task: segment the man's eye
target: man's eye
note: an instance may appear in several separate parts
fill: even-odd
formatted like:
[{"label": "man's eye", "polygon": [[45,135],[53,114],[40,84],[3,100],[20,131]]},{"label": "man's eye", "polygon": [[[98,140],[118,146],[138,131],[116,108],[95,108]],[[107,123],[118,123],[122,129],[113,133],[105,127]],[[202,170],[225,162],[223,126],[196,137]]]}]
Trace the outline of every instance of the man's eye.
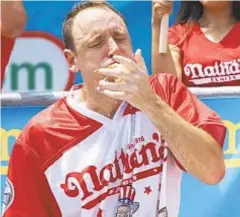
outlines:
[{"label": "man's eye", "polygon": [[127,38],[123,37],[119,37],[114,39],[117,41],[122,42]]},{"label": "man's eye", "polygon": [[99,47],[102,43],[101,41],[94,43],[88,46],[91,48]]}]

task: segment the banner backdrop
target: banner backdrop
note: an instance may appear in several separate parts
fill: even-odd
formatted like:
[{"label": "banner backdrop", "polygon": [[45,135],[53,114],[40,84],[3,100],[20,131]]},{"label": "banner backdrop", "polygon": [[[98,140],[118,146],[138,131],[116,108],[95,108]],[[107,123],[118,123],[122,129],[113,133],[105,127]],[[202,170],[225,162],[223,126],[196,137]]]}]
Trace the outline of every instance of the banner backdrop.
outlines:
[{"label": "banner backdrop", "polygon": [[[17,39],[6,73],[3,89],[4,92],[48,91],[69,89],[72,84],[82,82],[79,72],[76,77],[68,71],[67,64],[64,58],[63,52],[62,31],[62,24],[65,17],[70,10],[78,1],[23,1],[27,12],[28,19],[25,33]],[[122,13],[126,19],[133,44],[134,50],[141,48],[150,73],[151,57],[151,1],[111,1],[109,2]],[[174,6],[174,11],[170,19],[170,25],[173,24],[179,7],[179,2],[176,2]]]},{"label": "banner backdrop", "polygon": [[[240,181],[240,115],[239,111],[240,105],[240,98],[217,98],[215,99],[203,99],[204,102],[217,112],[222,118],[227,128],[227,135],[224,146],[224,155],[226,167],[226,174],[223,180],[219,184],[214,186],[206,185],[202,183],[188,174],[184,172],[182,183],[181,200],[180,217],[239,217],[240,215],[239,207],[240,189],[239,185]],[[1,179],[2,183],[1,188],[1,193],[3,190],[9,157],[15,140],[30,118],[46,107],[32,107],[20,106],[18,107],[2,107],[2,124],[1,133],[2,137],[1,142]]]}]

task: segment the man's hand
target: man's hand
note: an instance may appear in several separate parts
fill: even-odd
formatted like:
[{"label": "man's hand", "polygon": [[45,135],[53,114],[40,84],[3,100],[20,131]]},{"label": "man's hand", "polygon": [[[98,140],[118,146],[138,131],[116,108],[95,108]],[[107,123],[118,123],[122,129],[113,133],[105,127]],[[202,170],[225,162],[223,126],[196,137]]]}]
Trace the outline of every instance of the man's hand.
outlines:
[{"label": "man's hand", "polygon": [[149,83],[149,78],[145,64],[140,52],[142,51],[138,50],[135,55],[136,62],[130,59],[120,56],[115,55],[113,58],[116,62],[120,63],[123,67],[113,68],[114,69],[104,68],[98,69],[97,71],[102,74],[108,76],[113,76],[119,78],[124,81],[120,83],[116,82],[109,82],[102,79],[99,83],[101,92],[106,95],[113,98],[127,101],[133,106],[141,110],[144,110],[150,100],[155,101],[156,99],[156,95],[152,89]]}]

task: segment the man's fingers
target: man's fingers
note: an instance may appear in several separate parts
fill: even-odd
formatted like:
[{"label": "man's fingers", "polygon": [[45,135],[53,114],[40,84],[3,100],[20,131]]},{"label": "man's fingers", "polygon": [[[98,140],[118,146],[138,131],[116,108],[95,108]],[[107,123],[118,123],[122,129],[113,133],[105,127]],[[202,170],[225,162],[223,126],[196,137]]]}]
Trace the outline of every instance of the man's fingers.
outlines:
[{"label": "man's fingers", "polygon": [[123,92],[126,88],[126,83],[110,82],[103,80],[102,79],[99,83],[101,91],[102,90],[107,89],[117,91],[122,90]]},{"label": "man's fingers", "polygon": [[124,71],[119,68],[115,68],[111,69],[107,68],[99,68],[101,69],[97,69],[96,72],[104,75],[109,76],[122,77],[124,73]]},{"label": "man's fingers", "polygon": [[135,57],[137,64],[138,65],[140,69],[145,70],[143,71],[147,73],[147,68],[144,60],[142,56],[141,49],[137,49],[137,51],[135,53]]},{"label": "man's fingers", "polygon": [[137,71],[137,67],[138,68],[136,63],[132,60],[128,58],[122,56],[116,55],[115,56],[114,54],[113,59],[124,66],[127,70],[135,72],[133,71]]},{"label": "man's fingers", "polygon": [[121,79],[121,78],[125,80],[132,80],[133,76],[132,78],[133,75],[129,75],[132,73],[127,70],[123,68],[122,68],[117,67],[112,69],[106,68],[101,68],[96,70],[96,72],[101,74],[104,75],[112,77],[116,77]]},{"label": "man's fingers", "polygon": [[121,82],[110,82],[103,80],[102,79],[99,83],[100,89],[101,90],[107,89],[115,91],[121,91],[128,92],[135,91],[136,89],[134,85],[126,82],[125,81]]},{"label": "man's fingers", "polygon": [[109,97],[122,100],[124,99],[125,93],[121,91],[113,91],[109,90],[105,89],[107,90],[102,90],[101,93],[102,93]]}]

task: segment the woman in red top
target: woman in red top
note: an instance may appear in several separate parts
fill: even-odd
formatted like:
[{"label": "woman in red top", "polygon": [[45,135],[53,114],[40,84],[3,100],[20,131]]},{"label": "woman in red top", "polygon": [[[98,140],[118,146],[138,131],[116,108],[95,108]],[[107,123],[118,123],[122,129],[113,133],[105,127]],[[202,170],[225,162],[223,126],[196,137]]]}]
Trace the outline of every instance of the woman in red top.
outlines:
[{"label": "woman in red top", "polygon": [[172,2],[161,0],[154,0],[153,4],[152,41],[153,45],[152,50],[152,63],[153,73],[165,72],[170,73],[175,73],[187,86],[191,87],[196,86],[200,87],[221,86],[235,86],[240,85],[240,1],[183,1],[180,10],[178,17],[178,23],[170,28],[168,34],[169,46],[168,53],[163,55],[158,53],[159,41],[159,23],[163,14],[172,12]]},{"label": "woman in red top", "polygon": [[1,32],[1,84],[0,88],[2,88],[4,77],[5,70],[9,60],[11,53],[13,49],[15,38],[19,36],[24,30],[26,22],[26,13],[21,0],[16,0],[18,1],[1,1],[1,20],[0,24]]}]

